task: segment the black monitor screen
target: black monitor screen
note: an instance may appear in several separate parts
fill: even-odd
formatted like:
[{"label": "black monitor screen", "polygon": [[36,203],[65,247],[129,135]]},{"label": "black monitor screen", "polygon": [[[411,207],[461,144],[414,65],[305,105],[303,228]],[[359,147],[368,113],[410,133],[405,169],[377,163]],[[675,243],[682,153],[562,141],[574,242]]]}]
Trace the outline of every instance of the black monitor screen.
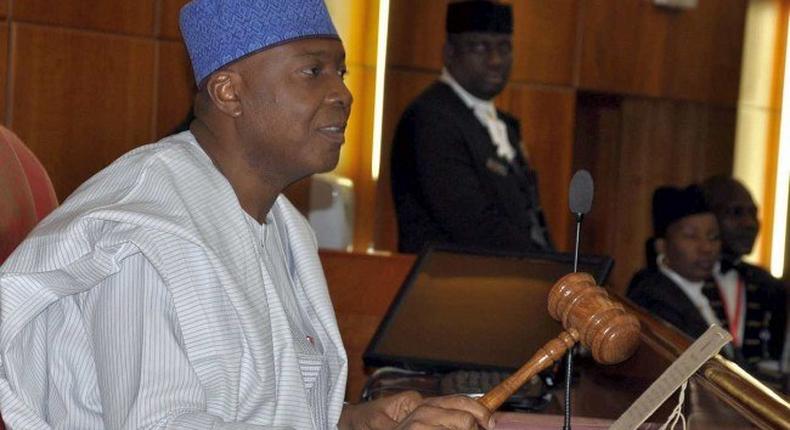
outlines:
[{"label": "black monitor screen", "polygon": [[[548,291],[558,279],[573,270],[573,256],[568,254],[530,254],[506,255],[433,248],[426,251],[419,257],[373,338],[364,356],[365,364],[372,367],[395,366],[418,370],[490,369],[515,370],[533,355],[539,347],[562,331],[561,325],[550,317],[547,310]],[[578,270],[591,273],[599,284],[603,283],[612,266],[612,258],[596,256],[581,256]]]}]

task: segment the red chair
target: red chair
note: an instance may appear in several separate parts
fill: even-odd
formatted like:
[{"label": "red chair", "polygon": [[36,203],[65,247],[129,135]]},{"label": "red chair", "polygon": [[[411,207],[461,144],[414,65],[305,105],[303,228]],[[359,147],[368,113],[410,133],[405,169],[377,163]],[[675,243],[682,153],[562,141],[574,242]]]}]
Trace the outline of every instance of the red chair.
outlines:
[{"label": "red chair", "polygon": [[[6,259],[37,223],[53,210],[59,204],[51,182],[44,168],[36,157],[20,140],[16,135],[0,125],[0,265]],[[4,430],[4,425],[0,419],[0,430]]]},{"label": "red chair", "polygon": [[36,157],[21,141],[14,133],[0,125],[0,264],[4,261],[39,221],[52,211],[58,204],[54,189],[45,169]]}]

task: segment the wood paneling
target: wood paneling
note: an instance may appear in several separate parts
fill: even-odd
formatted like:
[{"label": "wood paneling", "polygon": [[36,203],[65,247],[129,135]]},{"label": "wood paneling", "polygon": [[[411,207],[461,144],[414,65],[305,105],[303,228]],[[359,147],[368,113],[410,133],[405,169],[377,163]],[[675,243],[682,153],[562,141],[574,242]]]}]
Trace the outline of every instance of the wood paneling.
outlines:
[{"label": "wood paneling", "polygon": [[191,110],[196,89],[190,63],[184,46],[181,42],[161,41],[156,43],[159,50],[159,60],[157,77],[158,82],[156,138],[161,138],[173,132],[176,127],[182,124]]},{"label": "wood paneling", "polygon": [[5,123],[6,104],[6,93],[9,87],[7,79],[8,42],[9,28],[6,22],[2,22],[0,25],[0,123]]},{"label": "wood paneling", "polygon": [[415,260],[414,256],[399,254],[388,256],[344,253],[321,250],[320,255],[344,344],[348,357],[349,376],[346,392],[346,400],[353,402],[359,401],[364,382],[367,380],[362,359],[362,355]]},{"label": "wood paneling", "polygon": [[150,142],[153,136],[153,79],[147,77],[154,76],[154,42],[137,38],[61,29],[37,25],[13,24],[13,113],[10,126],[31,149],[38,155],[52,179],[58,196],[63,199],[87,178],[133,147]]},{"label": "wood paneling", "polygon": [[699,8],[681,11],[658,8],[650,2],[638,0],[602,0],[581,3],[582,50],[580,60],[579,86],[585,89],[614,93],[621,93],[710,102],[732,105],[737,101],[746,2],[742,0],[699,0]]},{"label": "wood paneling", "polygon": [[373,123],[375,87],[375,68],[357,64],[349,64],[349,75],[346,81],[348,86],[354,97],[351,114],[346,133],[346,143],[342,149],[341,158],[335,173],[350,179],[354,182],[355,211],[354,216],[355,223],[354,230],[353,247],[357,250],[366,250],[371,243],[374,229],[375,192],[371,171]]},{"label": "wood paneling", "polygon": [[10,0],[0,0],[0,17],[5,17],[7,16],[8,6],[8,1]]},{"label": "wood paneling", "polygon": [[182,6],[186,4],[190,0],[161,0],[161,7],[160,28],[159,33],[160,37],[175,40],[181,40],[181,35],[178,23],[179,13]]},{"label": "wood paneling", "polygon": [[437,78],[438,74],[433,72],[422,73],[396,69],[390,69],[387,74],[386,81],[381,150],[381,168],[378,182],[376,186],[376,210],[375,214],[376,226],[374,241],[376,249],[391,250],[397,250],[397,226],[390,185],[390,157],[392,141],[398,120],[409,103]]},{"label": "wood paneling", "polygon": [[541,201],[555,245],[562,250],[570,250],[570,237],[568,228],[570,217],[568,206],[568,186],[572,173],[572,158],[574,139],[573,135],[575,103],[576,93],[572,90],[556,89],[527,85],[511,84],[498,99],[498,105],[518,118],[521,123],[522,147],[526,150],[532,166],[538,172]]},{"label": "wood paneling", "polygon": [[596,185],[596,204],[586,222],[585,232],[594,232],[595,242],[590,242],[592,252],[612,255],[617,261],[609,283],[618,291],[623,291],[634,272],[645,265],[644,242],[652,233],[651,209],[652,193],[659,185],[683,185],[699,181],[710,175],[730,172],[732,167],[732,149],[735,127],[735,109],[714,107],[693,103],[626,97],[618,102],[602,98],[581,99],[579,119],[587,122],[586,126],[576,129],[586,132],[576,143],[576,164],[580,164],[579,158],[584,155],[595,157],[596,161],[591,167],[593,178],[602,178]]},{"label": "wood paneling", "polygon": [[390,10],[388,50],[388,66],[408,66],[420,69],[439,70],[442,66],[442,48],[445,38],[445,20],[447,0],[399,0],[391,3]]},{"label": "wood paneling", "polygon": [[575,55],[578,4],[578,0],[522,0],[513,2],[514,24],[513,42],[514,46],[514,57],[512,81],[523,81],[570,85],[572,81]]},{"label": "wood paneling", "polygon": [[14,0],[13,17],[15,21],[57,25],[83,29],[89,29],[119,33],[150,36],[154,34],[155,12],[156,0],[119,1],[115,0],[69,1],[36,0]]}]

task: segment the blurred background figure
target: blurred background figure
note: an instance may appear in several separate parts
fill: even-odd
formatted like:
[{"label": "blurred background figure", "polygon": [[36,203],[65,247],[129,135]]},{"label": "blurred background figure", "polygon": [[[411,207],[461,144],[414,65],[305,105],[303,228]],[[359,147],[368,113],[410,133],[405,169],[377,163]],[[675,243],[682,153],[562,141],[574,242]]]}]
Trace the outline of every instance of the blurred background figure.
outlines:
[{"label": "blurred background figure", "polygon": [[672,187],[660,187],[653,193],[652,212],[654,236],[652,241],[656,257],[655,263],[640,271],[632,278],[627,291],[628,297],[642,307],[673,325],[690,336],[695,338],[702,334],[710,324],[720,324],[706,294],[717,293],[712,282],[712,273],[720,252],[719,228],[715,217],[705,203],[702,192],[697,186],[690,186],[684,189]]},{"label": "blurred background figure", "polygon": [[391,164],[392,189],[398,224],[398,248],[400,252],[417,253],[428,243],[447,243],[481,248],[520,251],[548,251],[553,249],[538,196],[537,177],[522,150],[520,122],[513,116],[495,108],[493,99],[503,91],[508,81],[513,61],[512,48],[513,19],[511,6],[490,1],[475,0],[450,3],[447,8],[446,37],[443,53],[444,67],[440,77],[411,103],[400,119],[393,142]]},{"label": "blurred background figure", "polygon": [[[786,287],[782,281],[773,277],[767,270],[741,260],[752,251],[760,226],[757,207],[750,193],[742,183],[730,176],[714,176],[703,182],[702,187],[707,203],[719,221],[722,243],[721,266],[714,274],[718,285],[725,294],[726,313],[731,327],[737,325],[737,330],[733,330],[736,340],[742,339],[739,346],[749,368],[759,367],[760,372],[770,374],[779,371],[779,362],[786,339]],[[745,302],[747,306],[740,306]]]}]

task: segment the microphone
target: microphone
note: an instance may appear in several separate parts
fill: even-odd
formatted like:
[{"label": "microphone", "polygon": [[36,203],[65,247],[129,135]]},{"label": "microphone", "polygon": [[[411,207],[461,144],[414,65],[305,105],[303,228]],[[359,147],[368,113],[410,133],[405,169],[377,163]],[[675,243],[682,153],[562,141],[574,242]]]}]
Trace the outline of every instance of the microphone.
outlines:
[{"label": "microphone", "polygon": [[[576,238],[575,242],[573,271],[578,272],[578,265],[580,238],[580,229],[583,218],[591,209],[593,197],[593,181],[591,175],[587,170],[581,169],[574,174],[571,180],[569,190],[569,205],[570,211],[576,216]],[[571,400],[570,395],[572,371],[572,361],[574,350],[572,346],[568,351],[565,372],[565,397],[564,402],[565,406],[564,423],[563,430],[571,430],[571,425],[570,421],[571,413]]]},{"label": "microphone", "polygon": [[592,204],[594,191],[593,190],[593,181],[591,175],[587,170],[581,169],[574,174],[571,180],[569,192],[569,206],[570,210],[576,217],[576,237],[574,259],[574,272],[576,272],[578,267],[578,261],[580,237],[580,227],[584,215],[590,211]]},{"label": "microphone", "polygon": [[591,175],[587,170],[581,169],[574,174],[571,180],[569,192],[569,207],[571,212],[579,216],[582,216],[590,211],[592,204],[594,191],[593,189],[594,185]]}]

